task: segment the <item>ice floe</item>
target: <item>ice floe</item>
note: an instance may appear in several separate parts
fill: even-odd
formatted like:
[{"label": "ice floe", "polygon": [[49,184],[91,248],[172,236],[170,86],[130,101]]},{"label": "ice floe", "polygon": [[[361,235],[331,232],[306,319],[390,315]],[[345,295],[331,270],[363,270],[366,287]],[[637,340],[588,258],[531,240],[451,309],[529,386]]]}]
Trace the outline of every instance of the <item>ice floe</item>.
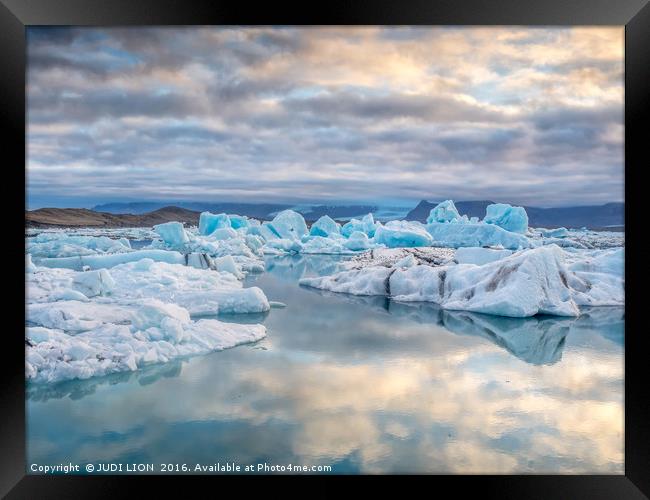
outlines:
[{"label": "ice floe", "polygon": [[[258,313],[268,311],[271,307],[262,290],[256,287],[245,288],[233,273],[206,270],[144,258],[137,261],[119,264],[111,268],[80,272],[63,268],[50,268],[32,265],[26,276],[27,291],[26,376],[35,381],[51,382],[75,378],[82,378],[135,369],[151,363],[165,362],[175,358],[214,351],[257,340],[265,336],[265,327],[256,324],[242,325],[226,323],[213,318],[198,318],[220,314]],[[217,263],[232,267],[232,259],[228,257]]]},{"label": "ice floe", "polygon": [[[176,305],[149,299],[127,310],[123,309],[119,315],[110,314],[109,318],[100,318],[83,325],[87,329],[74,332],[40,326],[31,326],[26,329],[26,377],[35,382],[58,382],[63,380],[82,379],[114,373],[135,370],[147,365],[164,362],[183,357],[216,351],[259,340],[266,335],[265,326],[257,324],[232,324],[213,319],[192,320],[186,310]],[[116,324],[117,319],[131,322],[129,324]],[[102,319],[111,320],[99,324]]]},{"label": "ice floe", "polygon": [[112,239],[106,236],[84,236],[70,235],[64,232],[49,232],[47,233],[41,233],[35,236],[27,238],[27,244],[32,257],[36,259],[50,257],[66,257],[84,255],[108,254],[126,252],[132,251],[129,240],[125,238],[116,239]]}]

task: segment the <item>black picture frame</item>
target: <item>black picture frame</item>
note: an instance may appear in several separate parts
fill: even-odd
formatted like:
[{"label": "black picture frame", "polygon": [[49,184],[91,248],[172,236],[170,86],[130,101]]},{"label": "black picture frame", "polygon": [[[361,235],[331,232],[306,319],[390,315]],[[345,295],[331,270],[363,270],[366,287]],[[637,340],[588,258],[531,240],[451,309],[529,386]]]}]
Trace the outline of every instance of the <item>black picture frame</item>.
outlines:
[{"label": "black picture frame", "polygon": [[[650,7],[647,0],[505,0],[381,1],[355,2],[335,0],[284,8],[277,4],[208,0],[179,1],[164,0],[0,0],[0,112],[5,155],[4,196],[14,217],[6,218],[10,263],[24,261],[24,221],[18,214],[25,206],[25,27],[36,25],[211,25],[217,24],[264,25],[384,24],[457,25],[625,25],[625,114],[626,282],[626,308],[628,312],[625,345],[625,474],[618,476],[529,475],[525,476],[409,476],[410,480],[423,486],[422,481],[445,482],[461,495],[467,489],[478,489],[481,495],[505,498],[643,498],[650,494],[650,405],[645,380],[647,371],[645,330],[631,325],[640,325],[640,302],[644,297],[638,270],[643,268],[636,255],[640,252],[639,229],[630,214],[643,214],[639,198],[633,197],[633,188],[648,162],[647,148],[650,101]],[[24,283],[18,264],[15,270],[16,285],[6,295],[17,303],[13,308],[7,302],[5,313],[12,318],[4,332],[0,386],[0,457],[0,494],[9,498],[106,498],[124,495],[130,491],[136,478],[121,476],[98,476],[86,477],[25,475],[25,402],[24,341],[18,333],[24,326]],[[359,480],[367,486],[385,488],[387,477],[326,477],[334,485]],[[164,487],[167,493],[175,491],[168,481],[158,476],[137,478]],[[297,482],[298,487],[312,484],[316,477],[289,477]]]}]

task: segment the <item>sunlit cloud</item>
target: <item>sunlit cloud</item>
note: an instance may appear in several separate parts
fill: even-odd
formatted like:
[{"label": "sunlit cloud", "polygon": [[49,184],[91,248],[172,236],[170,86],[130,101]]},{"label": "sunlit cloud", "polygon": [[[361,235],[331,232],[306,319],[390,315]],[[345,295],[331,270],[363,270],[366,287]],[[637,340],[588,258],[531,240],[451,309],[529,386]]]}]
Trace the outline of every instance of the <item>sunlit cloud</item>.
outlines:
[{"label": "sunlit cloud", "polygon": [[36,28],[28,28],[28,194],[31,204],[42,205],[55,196],[71,200],[80,195],[100,201],[156,199],[209,201],[352,202],[417,201],[421,199],[486,199],[544,206],[622,201],[623,197],[623,27],[541,28],[507,27],[468,27],[192,28]]}]

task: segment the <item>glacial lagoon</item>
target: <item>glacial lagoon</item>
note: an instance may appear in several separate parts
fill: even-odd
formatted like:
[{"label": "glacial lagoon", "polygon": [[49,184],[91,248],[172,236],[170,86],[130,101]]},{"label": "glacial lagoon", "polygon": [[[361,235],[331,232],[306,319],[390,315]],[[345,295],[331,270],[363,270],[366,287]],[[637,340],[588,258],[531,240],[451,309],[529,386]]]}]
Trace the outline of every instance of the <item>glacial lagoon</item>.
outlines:
[{"label": "glacial lagoon", "polygon": [[444,310],[431,303],[397,303],[382,297],[364,297],[335,294],[297,285],[300,278],[330,274],[338,269],[341,256],[301,256],[265,257],[266,273],[248,275],[245,286],[260,286],[270,299],[287,305],[264,314],[219,316],[222,321],[264,323],[268,336],[257,343],[110,376],[50,384],[27,384],[27,464],[90,463],[154,464],[157,473],[161,464],[213,465],[220,464],[295,466],[332,466],[327,474],[384,473],[624,473],[624,308],[604,307],[583,310],[578,318],[540,316],[518,319]]}]

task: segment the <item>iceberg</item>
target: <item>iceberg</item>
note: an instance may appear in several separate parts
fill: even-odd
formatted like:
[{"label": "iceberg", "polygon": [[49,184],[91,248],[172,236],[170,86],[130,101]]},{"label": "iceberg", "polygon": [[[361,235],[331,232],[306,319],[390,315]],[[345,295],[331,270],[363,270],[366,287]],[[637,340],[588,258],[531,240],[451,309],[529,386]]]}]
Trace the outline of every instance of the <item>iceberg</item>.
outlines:
[{"label": "iceberg", "polygon": [[334,235],[341,235],[341,226],[330,217],[326,215],[321,217],[311,226],[309,234],[313,236],[330,237]]},{"label": "iceberg", "polygon": [[525,234],[528,230],[528,217],[524,208],[501,203],[488,205],[486,209],[486,215],[482,222],[489,224],[493,224],[508,231],[516,233]]},{"label": "iceberg", "polygon": [[366,250],[375,246],[373,242],[369,239],[366,233],[359,231],[355,231],[351,233],[348,239],[344,241],[343,245],[349,250],[354,251],[359,251]]},{"label": "iceberg", "polygon": [[389,248],[400,247],[420,247],[431,246],[433,243],[433,239],[424,226],[418,222],[400,221],[390,221],[383,225],[377,227],[374,237],[375,243],[384,245]]},{"label": "iceberg", "polygon": [[199,219],[199,233],[202,235],[209,235],[217,229],[227,228],[231,228],[231,220],[227,214],[223,213],[215,215],[209,212],[201,212]]},{"label": "iceberg", "polygon": [[248,217],[234,214],[230,214],[228,215],[230,222],[230,224],[233,229],[247,228],[250,227],[251,223]]},{"label": "iceberg", "polygon": [[304,219],[301,214],[292,210],[284,210],[277,214],[272,221],[267,226],[281,239],[295,240],[299,241],[304,236],[308,234],[307,226]]},{"label": "iceberg", "polygon": [[460,215],[452,200],[447,200],[440,203],[430,211],[429,216],[426,221],[428,224],[435,223],[445,223],[464,222]]},{"label": "iceberg", "polygon": [[513,250],[529,248],[531,244],[528,238],[524,235],[508,231],[496,225],[480,223],[474,224],[470,223],[458,224],[441,223],[433,222],[425,226],[432,238],[432,244],[436,246],[455,248],[464,247],[496,247],[500,246],[504,248]]},{"label": "iceberg", "polygon": [[[468,311],[510,317],[526,317],[542,314],[565,316],[579,316],[578,305],[622,305],[624,298],[620,264],[622,256],[615,253],[600,256],[586,263],[578,261],[567,266],[564,252],[558,246],[545,246],[516,253],[505,258],[480,265],[470,264],[456,264],[439,266],[419,265],[410,265],[406,268],[374,266],[340,272],[330,276],[300,279],[300,284],[334,292],[362,295],[385,295],[397,301],[410,302],[433,302],[446,309]],[[578,273],[592,273],[587,276]]]},{"label": "iceberg", "polygon": [[168,222],[153,226],[154,231],[162,238],[166,245],[176,248],[181,248],[190,241],[182,223],[178,222]]},{"label": "iceberg", "polygon": [[369,213],[360,220],[353,218],[341,227],[341,234],[345,237],[350,237],[355,232],[364,232],[370,239],[374,236],[379,223],[374,221],[373,213]]}]

